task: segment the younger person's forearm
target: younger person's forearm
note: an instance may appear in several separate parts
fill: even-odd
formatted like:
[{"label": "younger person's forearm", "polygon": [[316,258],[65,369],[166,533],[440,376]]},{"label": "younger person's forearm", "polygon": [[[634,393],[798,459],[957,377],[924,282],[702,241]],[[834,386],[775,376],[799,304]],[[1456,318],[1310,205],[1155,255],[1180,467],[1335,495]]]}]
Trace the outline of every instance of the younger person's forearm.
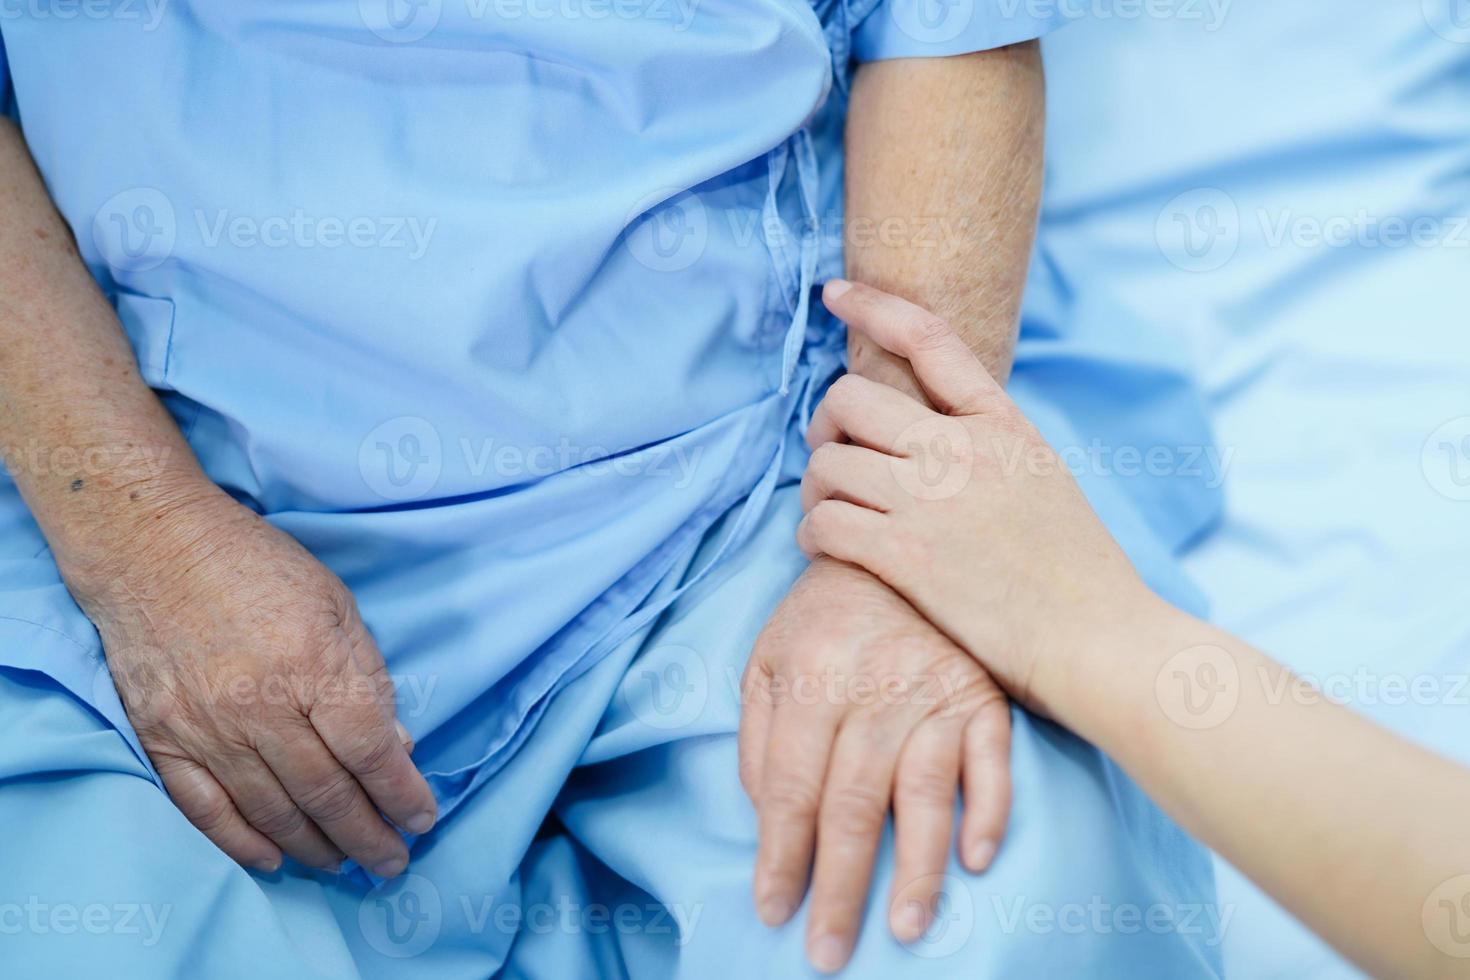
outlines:
[{"label": "younger person's forearm", "polygon": [[[1043,162],[1044,84],[1038,44],[1030,42],[1001,49],[949,58],[884,61],[862,65],[854,78],[846,138],[846,261],[848,277],[907,298],[955,325],[994,376],[1003,381],[1009,373],[1040,200]],[[851,370],[910,391],[918,390],[907,364],[856,334],[848,342]]]},{"label": "younger person's forearm", "polygon": [[1470,838],[1463,829],[1470,806],[1470,777],[1462,769],[1387,732],[1347,708],[1330,703],[1275,662],[1227,634],[1151,598],[1147,608],[1119,618],[1111,639],[1079,641],[1091,654],[1075,658],[1077,670],[1059,686],[1056,716],[1110,754],[1183,826],[1227,858],[1316,931],[1375,975],[1465,976],[1467,961],[1452,959],[1431,942],[1420,914],[1440,884],[1470,872]]},{"label": "younger person's forearm", "polygon": [[[795,536],[805,552],[856,563],[878,575],[984,663],[1017,699],[1062,723],[1107,752],[1182,825],[1225,856],[1335,946],[1379,976],[1470,976],[1464,918],[1470,911],[1470,772],[1385,732],[1348,709],[1332,704],[1252,647],[1164,603],[1143,586],[1062,462],[969,353],[957,332],[934,328],[923,309],[862,284],[838,283],[824,289],[824,303],[851,328],[903,356],[947,410],[942,414],[873,382],[851,377],[828,393],[813,415],[810,441],[821,444],[802,479],[803,518]],[[868,445],[909,427],[944,424],[946,464],[959,462],[968,478],[938,494],[915,492],[932,454],[905,444],[886,452]]]},{"label": "younger person's forearm", "polygon": [[74,245],[69,229],[54,209],[17,129],[0,119],[0,267],[7,271],[0,284],[0,450],[5,464],[42,529],[64,574],[84,575],[99,563],[106,542],[135,531],[175,500],[208,485],[171,417],[140,377],[132,351],[113,310],[88,273]]}]

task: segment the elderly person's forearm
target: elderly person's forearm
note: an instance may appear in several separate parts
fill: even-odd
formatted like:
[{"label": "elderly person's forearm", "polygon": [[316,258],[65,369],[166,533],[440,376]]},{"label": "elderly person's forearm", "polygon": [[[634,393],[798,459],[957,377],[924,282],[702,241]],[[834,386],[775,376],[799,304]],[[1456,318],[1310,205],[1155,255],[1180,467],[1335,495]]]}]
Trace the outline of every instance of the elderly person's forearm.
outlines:
[{"label": "elderly person's forearm", "polygon": [[[0,266],[10,273],[0,285],[0,436],[8,468],[48,542],[67,587],[98,630],[111,674],[134,729],[175,803],[214,843],[241,863],[268,871],[279,868],[283,852],[315,867],[336,868],[347,855],[386,878],[402,872],[409,857],[404,841],[380,815],[417,834],[432,828],[438,805],[407,754],[408,733],[395,720],[392,686],[383,659],[343,582],[297,542],[212,484],[163,405],[145,383],[116,314],[89,274],[15,127],[0,121]],[[293,692],[291,700],[222,696],[221,691],[262,691],[275,684]]]},{"label": "elderly person's forearm", "polygon": [[[994,376],[1004,379],[1009,371],[1041,194],[1045,104],[1044,83],[1038,43],[1028,43],[951,58],[883,61],[862,65],[854,80],[847,133],[846,190],[846,261],[849,277],[878,286],[919,304],[958,328]],[[906,365],[859,335],[849,339],[850,370],[913,391],[913,381]]]},{"label": "elderly person's forearm", "polygon": [[133,533],[162,508],[206,482],[174,423],[139,373],[134,355],[113,310],[83,265],[69,230],[52,205],[19,132],[9,121],[0,120],[0,267],[8,271],[0,283],[0,445],[8,469],[50,543],[58,566],[73,584],[85,588],[104,563],[106,542]]},{"label": "elderly person's forearm", "polygon": [[[912,942],[926,929],[947,864],[955,815],[955,789],[965,784],[959,850],[971,871],[983,871],[999,848],[1010,806],[1009,705],[985,672],[956,660],[957,648],[897,594],[862,569],[821,558],[809,567],[762,634],[746,671],[747,691],[824,672],[942,677],[957,695],[935,718],[902,705],[855,712],[841,723],[849,737],[835,741],[821,706],[768,705],[759,692],[748,697],[742,721],[742,774],[761,818],[754,894],[764,922],[776,926],[791,917],[809,883],[812,897],[806,925],[810,960],[824,971],[839,968],[853,947],[887,810],[897,813],[889,923],[895,937]],[[847,123],[847,261],[849,268],[964,321],[970,343],[999,371],[1009,365],[1035,221],[1040,182],[1042,98],[1040,62],[1034,44],[950,58],[871,62],[858,67]],[[908,365],[854,333],[849,342],[850,370],[918,392]],[[881,726],[885,733],[859,767],[845,762],[852,734]],[[779,789],[763,794],[767,780]]]}]

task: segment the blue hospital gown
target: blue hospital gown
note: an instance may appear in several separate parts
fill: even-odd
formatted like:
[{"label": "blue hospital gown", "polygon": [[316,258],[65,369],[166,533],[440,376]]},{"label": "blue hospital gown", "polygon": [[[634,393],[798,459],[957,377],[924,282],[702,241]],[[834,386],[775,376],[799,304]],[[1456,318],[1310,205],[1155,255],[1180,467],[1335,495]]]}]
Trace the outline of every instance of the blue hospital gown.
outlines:
[{"label": "blue hospital gown", "polygon": [[[118,703],[95,632],[70,598],[12,484],[0,485],[0,705],[18,738],[0,750],[0,926],[25,975],[106,967],[113,975],[460,976],[711,976],[730,968],[803,976],[799,924],[774,932],[756,926],[748,897],[754,820],[735,778],[733,684],[759,626],[802,567],[791,540],[802,428],[820,391],[842,367],[843,329],[813,303],[814,287],[840,271],[840,134],[851,60],[955,54],[1036,36],[1059,19],[1024,4],[768,0],[520,2],[39,3],[2,20],[8,104],[92,274],[114,303],[143,370],[215,482],[299,540],[349,585],[388,661],[419,763],[440,802],[441,825],[414,844],[412,875],[384,885],[355,870],[332,878],[293,867],[267,877],[238,870],[172,810]],[[1006,850],[982,879],[951,869],[950,907],[932,941],[904,950],[871,914],[851,973],[995,976],[1040,970],[1171,976],[1215,973],[1211,879],[1204,857],[1091,748],[1017,713],[1015,818]],[[1182,446],[1208,442],[1191,390],[1131,317],[1082,307],[1038,271],[1039,295],[1017,363],[1014,390],[1055,441]],[[1096,476],[1092,498],[1159,589],[1187,599],[1169,558],[1212,514],[1213,494],[1196,479]],[[1074,904],[1110,910],[1102,926],[1067,927]],[[1173,917],[1169,928],[1126,926],[1157,907]]]}]

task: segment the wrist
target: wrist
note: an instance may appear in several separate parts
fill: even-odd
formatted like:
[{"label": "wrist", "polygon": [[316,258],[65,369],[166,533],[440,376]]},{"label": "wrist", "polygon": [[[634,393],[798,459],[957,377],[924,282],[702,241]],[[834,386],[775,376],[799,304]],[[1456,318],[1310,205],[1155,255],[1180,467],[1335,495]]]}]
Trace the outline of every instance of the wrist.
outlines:
[{"label": "wrist", "polygon": [[1168,645],[1164,638],[1174,627],[1174,620],[1183,615],[1140,582],[1134,579],[1062,622],[1043,645],[1044,651],[1033,674],[1031,697],[1043,713],[1087,739],[1103,746],[1119,723],[1147,708],[1146,701],[1153,696],[1154,653]]},{"label": "wrist", "polygon": [[47,537],[62,577],[78,602],[89,609],[107,604],[114,595],[154,589],[161,575],[217,522],[220,507],[234,502],[204,475],[190,457],[183,466],[161,465],[89,474],[88,484],[70,496],[81,497],[87,490],[86,499],[65,501],[66,515],[48,521]]}]

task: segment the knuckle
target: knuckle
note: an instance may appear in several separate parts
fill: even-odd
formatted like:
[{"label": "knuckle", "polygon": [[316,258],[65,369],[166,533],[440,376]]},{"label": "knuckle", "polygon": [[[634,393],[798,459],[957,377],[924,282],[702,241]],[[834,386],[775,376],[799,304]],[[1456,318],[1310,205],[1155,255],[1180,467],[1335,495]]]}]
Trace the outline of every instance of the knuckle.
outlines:
[{"label": "knuckle", "polygon": [[763,704],[770,703],[763,698],[769,693],[770,669],[760,650],[761,639],[757,638],[757,647],[747,664],[740,683],[742,708],[751,704]]},{"label": "knuckle", "polygon": [[398,757],[402,746],[394,731],[383,725],[374,725],[372,729],[363,733],[354,741],[349,753],[351,770],[360,775],[370,777],[382,774],[389,770]]},{"label": "knuckle", "polygon": [[344,626],[355,626],[360,620],[360,613],[354,595],[342,581],[335,575],[331,575],[330,580],[326,585],[327,595],[339,612],[343,621]]},{"label": "knuckle", "polygon": [[788,695],[802,694],[801,698],[795,698],[794,703],[798,706],[811,703],[810,692],[819,690],[823,674],[831,670],[835,658],[832,648],[820,637],[808,637],[806,642],[801,643],[788,651],[783,675]]},{"label": "knuckle", "polygon": [[140,734],[170,731],[178,726],[182,712],[171,698],[141,699],[129,692],[120,690],[120,698],[134,730]]},{"label": "knuckle", "polygon": [[885,795],[873,788],[855,784],[835,788],[824,803],[822,814],[822,825],[829,835],[841,838],[869,838],[881,833],[885,821],[888,801]]},{"label": "knuckle", "polygon": [[795,819],[809,818],[817,813],[819,802],[818,792],[812,786],[790,779],[775,781],[762,796],[762,805],[775,815]]},{"label": "knuckle", "polygon": [[356,781],[345,771],[339,770],[317,786],[301,794],[297,800],[301,808],[320,822],[332,823],[347,817],[356,810],[361,800]]},{"label": "knuckle", "polygon": [[756,797],[759,786],[759,770],[754,760],[743,757],[738,761],[738,777],[743,789],[752,800]]},{"label": "knuckle", "polygon": [[803,512],[810,509],[813,502],[821,497],[822,487],[815,470],[809,463],[801,478],[800,485],[800,495]]},{"label": "knuckle", "polygon": [[[784,656],[789,644],[790,627],[775,617],[765,625],[753,644],[747,674],[750,682],[746,689],[754,697],[766,696],[766,703],[770,703],[770,679]],[[758,679],[751,672],[755,670],[761,671]]]},{"label": "knuckle", "polygon": [[187,818],[202,832],[211,837],[226,827],[235,811],[234,803],[227,797],[221,794],[212,794],[202,797],[195,797],[181,803],[180,808]]},{"label": "knuckle", "polygon": [[983,765],[988,768],[1003,768],[1009,766],[1009,746],[1007,741],[994,734],[987,734],[986,736],[972,739],[967,755],[971,764]]},{"label": "knuckle", "polygon": [[808,514],[810,531],[817,536],[819,540],[836,531],[841,519],[841,510],[835,501],[829,500],[824,500],[817,503]]},{"label": "knuckle", "polygon": [[923,314],[913,316],[909,326],[909,342],[915,350],[931,350],[946,345],[949,341],[953,331],[947,321],[933,314]]},{"label": "knuckle", "polygon": [[850,403],[857,395],[862,383],[861,377],[853,373],[848,373],[840,376],[829,386],[826,398],[832,401],[835,409]]},{"label": "knuckle", "polygon": [[952,803],[955,797],[957,784],[953,775],[940,768],[932,766],[912,766],[900,772],[897,785],[898,793],[909,801],[925,805],[946,806]]},{"label": "knuckle", "polygon": [[293,836],[305,826],[305,816],[293,801],[287,798],[280,798],[254,804],[247,807],[245,815],[247,820],[262,833],[272,838]]},{"label": "knuckle", "polygon": [[797,525],[796,542],[799,548],[810,557],[815,557],[822,552],[821,546],[813,532],[809,521],[804,519]]},{"label": "knuckle", "polygon": [[820,475],[830,473],[837,464],[841,453],[841,448],[835,443],[828,442],[821,445],[812,451],[808,464],[808,472]]},{"label": "knuckle", "polygon": [[1011,702],[1004,694],[995,690],[988,681],[984,684],[970,684],[967,690],[963,685],[955,685],[954,698],[970,697],[970,717],[966,725],[966,733],[975,744],[984,744],[999,750],[1008,749],[1011,730]]}]

